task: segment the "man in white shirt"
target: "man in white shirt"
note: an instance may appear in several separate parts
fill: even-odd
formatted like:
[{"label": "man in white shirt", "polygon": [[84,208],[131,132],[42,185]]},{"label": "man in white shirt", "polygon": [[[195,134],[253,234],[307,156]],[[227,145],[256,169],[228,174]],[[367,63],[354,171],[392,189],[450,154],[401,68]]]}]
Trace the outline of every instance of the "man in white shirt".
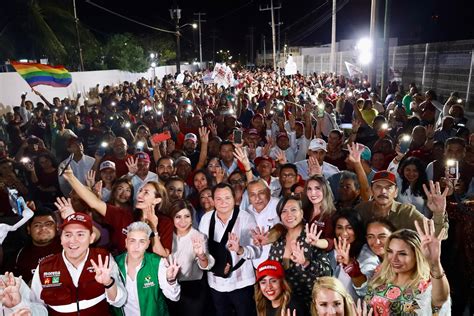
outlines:
[{"label": "man in white shirt", "polygon": [[[279,199],[271,196],[270,189],[266,181],[262,179],[255,179],[248,183],[247,190],[249,195],[250,203],[247,211],[255,217],[259,229],[267,231],[280,221],[276,209]],[[254,267],[257,268],[261,262],[267,260],[271,246],[270,244],[262,247],[262,255],[257,259],[252,260]]]},{"label": "man in white shirt", "polygon": [[33,301],[41,303],[48,307],[50,314],[56,315],[65,314],[108,315],[109,304],[116,307],[120,307],[124,305],[127,299],[127,293],[119,275],[117,265],[111,255],[105,250],[98,248],[88,248],[95,241],[95,234],[93,230],[92,219],[89,215],[82,213],[71,213],[64,221],[61,227],[61,244],[63,248],[62,253],[56,254],[41,261],[34,273],[31,285],[34,296]]},{"label": "man in white shirt", "polygon": [[[315,158],[321,167],[323,176],[327,179],[332,175],[339,172],[341,171],[335,166],[331,164],[324,161],[325,156],[327,152],[327,144],[324,140],[319,138],[314,138],[311,142],[308,149],[308,155]],[[296,163],[298,173],[305,181],[310,177],[308,164],[308,160],[304,160]]]},{"label": "man in white shirt", "polygon": [[149,171],[150,162],[150,158],[148,154],[144,152],[138,152],[131,158],[127,159],[126,164],[128,168],[128,177],[130,177],[133,185],[134,191],[134,197],[136,197],[140,188],[148,182],[153,181],[158,182],[158,177],[156,173]]},{"label": "man in white shirt", "polygon": [[61,162],[58,168],[59,172],[58,176],[60,188],[64,196],[69,196],[72,189],[68,183],[63,176],[60,176],[61,171],[65,168],[69,161],[71,162],[69,164],[75,176],[83,185],[87,185],[87,175],[89,171],[93,166],[95,162],[94,158],[84,154],[84,150],[82,142],[80,138],[75,137],[71,137],[68,141],[68,145],[67,149],[71,156]]},{"label": "man in white shirt", "polygon": [[234,193],[231,186],[225,183],[220,183],[213,188],[213,195],[216,211],[206,213],[201,219],[199,230],[208,237],[209,252],[215,259],[215,265],[208,274],[208,282],[211,289],[211,294],[215,307],[217,316],[223,316],[232,315],[234,310],[238,315],[256,315],[255,302],[253,298],[255,279],[254,269],[251,260],[261,256],[261,247],[253,246],[251,232],[257,225],[254,217],[245,211],[241,211],[235,206]]}]

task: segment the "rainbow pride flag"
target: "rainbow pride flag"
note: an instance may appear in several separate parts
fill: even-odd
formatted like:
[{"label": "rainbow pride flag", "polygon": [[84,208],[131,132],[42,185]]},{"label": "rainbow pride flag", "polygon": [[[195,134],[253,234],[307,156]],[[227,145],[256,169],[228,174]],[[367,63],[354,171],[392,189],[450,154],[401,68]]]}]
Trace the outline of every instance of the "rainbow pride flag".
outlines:
[{"label": "rainbow pride flag", "polygon": [[11,64],[15,69],[31,87],[39,85],[47,85],[55,87],[66,87],[71,84],[72,80],[71,74],[67,70],[64,66],[55,66],[47,65],[36,63],[24,63],[13,61],[11,61]]}]

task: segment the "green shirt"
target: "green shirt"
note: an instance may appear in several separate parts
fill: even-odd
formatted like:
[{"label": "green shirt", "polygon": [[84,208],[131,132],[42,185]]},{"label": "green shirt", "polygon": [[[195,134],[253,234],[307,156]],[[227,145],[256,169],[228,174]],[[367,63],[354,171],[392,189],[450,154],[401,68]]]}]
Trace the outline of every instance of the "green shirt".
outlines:
[{"label": "green shirt", "polygon": [[[394,201],[388,215],[383,216],[394,225],[396,229],[411,229],[417,231],[414,222],[417,220],[422,228],[423,219],[425,216],[416,209],[414,205],[410,204],[404,204]],[[355,207],[355,210],[358,211],[365,225],[372,219],[380,217],[379,213],[377,211],[377,207],[374,201],[370,201],[366,202],[362,202]],[[446,233],[449,226],[446,214],[442,215],[434,214],[433,217],[436,234],[439,234],[442,228],[446,228]]]}]

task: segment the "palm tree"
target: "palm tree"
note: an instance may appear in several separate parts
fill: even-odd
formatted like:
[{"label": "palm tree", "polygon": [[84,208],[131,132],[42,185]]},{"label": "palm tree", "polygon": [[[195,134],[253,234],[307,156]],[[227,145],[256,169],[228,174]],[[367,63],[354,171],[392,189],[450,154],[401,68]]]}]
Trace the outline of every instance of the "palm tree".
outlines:
[{"label": "palm tree", "polygon": [[[60,63],[77,70],[78,58],[76,40],[76,34],[71,1],[51,0],[15,0],[13,1],[1,1],[6,8],[1,10],[0,12],[5,12],[6,18],[1,19],[0,24],[0,58],[4,60],[7,59],[17,59],[22,58],[31,59],[48,58],[51,63]],[[80,24],[81,39],[89,48],[100,47],[91,32]]]}]

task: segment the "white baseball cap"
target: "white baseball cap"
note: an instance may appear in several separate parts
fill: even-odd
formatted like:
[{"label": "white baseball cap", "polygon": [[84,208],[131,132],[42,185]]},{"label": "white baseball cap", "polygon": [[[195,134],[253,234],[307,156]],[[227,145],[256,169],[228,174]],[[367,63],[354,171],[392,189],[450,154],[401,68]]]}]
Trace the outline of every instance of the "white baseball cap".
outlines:
[{"label": "white baseball cap", "polygon": [[116,170],[116,166],[114,162],[107,160],[108,161],[104,161],[100,164],[99,171],[101,171],[108,168],[115,170]]},{"label": "white baseball cap", "polygon": [[322,149],[323,150],[327,152],[327,144],[324,140],[319,138],[314,138],[310,143],[308,150],[315,151]]}]

